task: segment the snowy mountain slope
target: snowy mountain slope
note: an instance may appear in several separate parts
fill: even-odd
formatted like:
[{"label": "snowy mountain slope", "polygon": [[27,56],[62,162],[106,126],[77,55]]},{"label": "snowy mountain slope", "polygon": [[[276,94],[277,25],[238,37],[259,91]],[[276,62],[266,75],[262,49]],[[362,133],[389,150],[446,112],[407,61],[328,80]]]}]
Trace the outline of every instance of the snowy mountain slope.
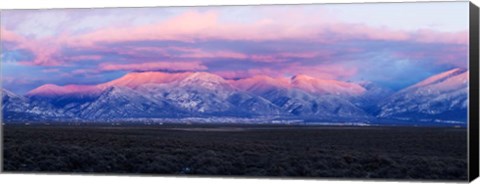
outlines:
[{"label": "snowy mountain slope", "polygon": [[186,118],[250,118],[258,123],[258,118],[276,120],[332,121],[330,122],[349,121],[375,122],[378,118],[383,119],[415,121],[464,121],[466,115],[468,70],[454,69],[431,77],[395,93],[370,82],[355,83],[332,80],[317,79],[306,75],[297,75],[291,78],[276,78],[262,75],[236,80],[227,80],[217,75],[205,72],[164,73],[160,72],[134,72],[112,81],[96,85],[72,85],[60,86],[47,84],[31,91],[23,97],[2,89],[2,110],[9,121],[25,120],[40,121],[75,121],[79,120],[92,121],[121,121],[126,119],[169,118],[179,119]]},{"label": "snowy mountain slope", "polygon": [[42,103],[34,102],[28,98],[17,95],[7,90],[2,89],[2,111],[4,120],[12,121],[17,122],[30,121],[34,120],[38,121],[55,118],[66,118],[67,116],[51,106],[49,103]]},{"label": "snowy mountain slope", "polygon": [[336,80],[331,80],[319,79],[305,75],[295,75],[289,79],[285,78],[274,78],[267,76],[255,76],[250,78],[242,79],[235,81],[231,81],[232,85],[240,89],[252,92],[259,93],[265,92],[269,90],[277,88],[286,89],[296,89],[301,90],[308,93],[318,95],[332,95],[355,96],[362,95],[366,91],[361,85],[354,83],[345,82]]},{"label": "snowy mountain slope", "polygon": [[[280,109],[265,99],[234,88],[229,83],[219,76],[203,72],[193,72],[169,74],[149,72],[141,73],[128,74],[122,78],[106,83],[93,86],[63,86],[45,85],[31,91],[27,95],[33,105],[38,106],[52,107],[52,111],[65,113],[65,115],[88,119],[105,119],[151,117],[161,117],[230,116],[251,117],[255,115],[280,115]],[[86,87],[78,90],[70,90],[75,87]]]},{"label": "snowy mountain slope", "polygon": [[[254,96],[234,88],[225,80],[219,76],[203,72],[196,73],[193,73],[180,80],[165,84],[148,84],[138,87],[143,91],[144,91],[154,98],[168,101],[171,104],[178,108],[192,113],[196,115],[206,115],[208,114],[234,116],[249,116],[253,114],[263,114],[267,115],[274,114],[278,114],[278,108],[274,107],[271,103],[259,97]],[[264,111],[253,112],[260,109]]]},{"label": "snowy mountain slope", "polygon": [[440,121],[466,121],[468,98],[468,71],[464,69],[460,69],[456,68],[430,77],[416,84],[402,90],[393,95],[380,104],[381,110],[378,116],[382,118],[391,118],[409,120]]},{"label": "snowy mountain slope", "polygon": [[248,91],[253,93],[258,94],[264,93],[270,90],[279,89],[285,89],[290,88],[290,79],[286,78],[274,78],[269,76],[261,75],[251,77],[237,80],[229,80],[230,84],[240,90],[244,91]]},{"label": "snowy mountain slope", "polygon": [[2,110],[3,112],[7,111],[12,112],[24,112],[27,110],[28,106],[28,99],[25,98],[17,95],[5,89],[2,89],[1,94],[2,92]]},{"label": "snowy mountain slope", "polygon": [[352,104],[346,97],[356,96],[366,91],[361,86],[344,82],[329,80],[318,80],[308,76],[302,75],[297,75],[290,79],[282,78],[277,79],[266,76],[257,76],[232,82],[237,88],[245,90],[253,94],[263,97],[282,109],[288,116],[305,117],[314,119],[341,118],[365,119],[370,117],[364,111]]},{"label": "snowy mountain slope", "polygon": [[301,90],[295,89],[278,89],[276,90],[271,90],[263,94],[258,94],[267,99],[287,112],[291,115],[299,117],[306,117],[314,119],[342,118],[365,119],[369,116],[361,109],[342,97],[331,95],[313,95]]},{"label": "snowy mountain slope", "polygon": [[47,113],[55,112],[58,116],[77,117],[80,112],[81,114],[82,107],[87,103],[93,102],[98,98],[102,91],[101,89],[93,85],[73,85],[59,86],[50,84],[46,84],[39,87],[27,93],[26,96],[29,100],[29,104],[40,109],[43,108],[46,114]]},{"label": "snowy mountain slope", "polygon": [[293,88],[301,89],[302,90],[313,94],[328,95],[356,96],[361,95],[367,91],[363,87],[357,84],[335,80],[318,79],[305,75],[296,75],[291,78],[291,83]]},{"label": "snowy mountain slope", "polygon": [[107,119],[109,120],[121,118],[157,117],[174,117],[181,113],[181,111],[175,108],[165,101],[155,100],[127,87],[120,87],[114,86],[107,89],[94,101],[82,105],[78,115],[82,118],[89,119]]},{"label": "snowy mountain slope", "polygon": [[362,109],[369,114],[373,115],[377,115],[379,113],[380,109],[379,105],[378,104],[380,103],[388,97],[392,95],[394,92],[393,90],[383,87],[368,81],[362,81],[357,83],[364,88],[365,92],[361,95],[352,97],[350,100],[353,103],[358,107]]}]

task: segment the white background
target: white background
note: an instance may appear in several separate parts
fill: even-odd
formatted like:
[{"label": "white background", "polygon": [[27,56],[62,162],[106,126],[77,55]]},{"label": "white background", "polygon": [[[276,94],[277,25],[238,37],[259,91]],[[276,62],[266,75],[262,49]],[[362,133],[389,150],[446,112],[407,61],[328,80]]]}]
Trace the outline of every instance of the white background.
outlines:
[{"label": "white background", "polygon": [[[56,183],[71,183],[75,184],[108,183],[122,184],[143,183],[184,183],[207,184],[222,184],[226,183],[233,184],[248,184],[252,183],[273,184],[295,184],[322,183],[339,184],[356,183],[360,184],[385,183],[408,183],[406,182],[393,181],[385,182],[373,181],[369,180],[365,181],[333,180],[302,180],[280,179],[259,179],[219,178],[179,177],[123,176],[62,175],[16,174],[2,174],[0,176],[1,183],[13,183],[17,184],[24,183],[47,183],[51,184]],[[50,8],[77,8],[100,7],[134,7],[157,6],[181,6],[204,5],[235,5],[258,4],[287,4],[310,3],[331,3],[374,2],[399,2],[399,0],[395,1],[389,0],[232,0],[226,1],[204,0],[185,0],[181,1],[167,0],[162,1],[158,0],[85,0],[78,1],[58,0],[3,0],[0,4],[0,9],[27,9]],[[473,0],[471,1],[480,6],[480,0]],[[414,0],[404,0],[400,2],[413,2]],[[480,184],[480,178],[473,183]],[[419,182],[407,182],[410,183],[421,183]]]}]

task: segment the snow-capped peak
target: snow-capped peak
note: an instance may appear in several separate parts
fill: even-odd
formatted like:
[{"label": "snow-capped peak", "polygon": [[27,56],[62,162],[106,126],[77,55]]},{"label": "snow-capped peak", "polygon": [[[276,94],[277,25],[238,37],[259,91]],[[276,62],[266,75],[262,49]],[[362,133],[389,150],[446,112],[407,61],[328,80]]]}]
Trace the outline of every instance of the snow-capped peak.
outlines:
[{"label": "snow-capped peak", "polygon": [[433,120],[436,118],[447,120],[465,121],[467,116],[466,116],[468,100],[468,70],[460,69],[453,69],[430,77],[416,84],[402,90],[398,92],[386,99],[380,104],[381,110],[378,117],[388,117],[401,118],[410,120],[421,119],[421,118]]},{"label": "snow-capped peak", "polygon": [[305,75],[297,75],[292,78],[291,83],[293,88],[297,88],[306,91],[310,93],[319,94],[347,95],[352,95],[354,96],[363,94],[367,90],[358,84],[328,79],[320,79]]},{"label": "snow-capped peak", "polygon": [[336,80],[320,79],[310,76],[302,74],[293,76],[289,79],[280,77],[276,78],[261,75],[243,79],[231,81],[231,84],[238,88],[238,89],[256,92],[264,92],[275,88],[278,89],[297,89],[313,94],[317,94],[324,95],[322,94],[337,95],[350,95],[355,96],[363,94],[366,91],[365,88],[358,84],[340,81]]},{"label": "snow-capped peak", "polygon": [[89,85],[70,85],[60,86],[53,84],[45,84],[27,93],[27,96],[34,96],[38,95],[43,96],[53,96],[62,95],[81,94],[97,94],[101,90],[95,86]]},{"label": "snow-capped peak", "polygon": [[299,74],[295,75],[291,77],[291,81],[306,80],[315,80],[315,78],[304,74]]},{"label": "snow-capped peak", "polygon": [[287,78],[274,78],[269,76],[263,75],[259,75],[244,79],[234,80],[230,81],[230,83],[238,89],[248,91],[252,91],[263,92],[273,88],[290,88],[290,80]]},{"label": "snow-capped peak", "polygon": [[193,86],[212,89],[218,87],[218,86],[225,87],[230,87],[226,80],[221,77],[217,75],[205,72],[196,72],[190,74],[179,82],[179,86]]},{"label": "snow-capped peak", "polygon": [[219,82],[225,82],[225,80],[221,77],[217,75],[205,72],[194,72],[184,79],[184,81],[196,81],[203,80],[201,81]]},{"label": "snow-capped peak", "polygon": [[447,71],[430,77],[408,88],[409,89],[413,88],[417,88],[442,82],[452,77],[469,71],[465,70],[467,69],[456,68]]},{"label": "snow-capped peak", "polygon": [[135,88],[145,84],[157,84],[168,83],[176,81],[183,79],[193,73],[189,72],[179,73],[152,72],[132,72],[134,73],[129,73],[124,76],[120,78],[106,83],[100,84],[98,86],[103,89],[105,89],[112,86],[123,86],[133,88]]},{"label": "snow-capped peak", "polygon": [[12,97],[17,96],[17,95],[10,91],[2,88],[1,90],[2,96],[8,96]]}]

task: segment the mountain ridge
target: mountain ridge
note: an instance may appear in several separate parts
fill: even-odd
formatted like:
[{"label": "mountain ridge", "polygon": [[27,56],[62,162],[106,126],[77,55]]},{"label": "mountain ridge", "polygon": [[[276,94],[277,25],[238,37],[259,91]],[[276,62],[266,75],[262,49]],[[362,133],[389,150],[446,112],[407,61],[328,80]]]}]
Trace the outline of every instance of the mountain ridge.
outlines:
[{"label": "mountain ridge", "polygon": [[392,117],[404,119],[409,119],[425,121],[444,121],[448,122],[457,121],[466,121],[467,116],[468,96],[468,70],[460,69],[453,69],[430,77],[418,83],[397,92],[380,104],[381,111],[379,117],[385,118]]},{"label": "mountain ridge", "polygon": [[[47,84],[32,90],[24,97],[2,90],[4,101],[10,99],[6,104],[19,103],[16,107],[2,105],[2,110],[8,114],[8,108],[15,109],[21,112],[36,112],[30,115],[41,114],[42,120],[86,120],[111,121],[123,119],[148,118],[187,118],[191,117],[208,118],[263,118],[267,121],[282,120],[322,122],[336,121],[375,122],[384,119],[405,120],[405,116],[412,117],[409,121],[422,121],[430,117],[430,121],[449,122],[465,122],[461,115],[465,109],[466,91],[465,85],[467,79],[468,70],[462,69],[453,69],[429,77],[417,83],[396,92],[382,88],[370,82],[347,82],[328,79],[319,79],[309,76],[300,74],[289,78],[260,75],[236,80],[225,79],[215,74],[204,72],[188,72],[176,73],[154,72],[133,72],[111,81],[95,85],[68,85],[62,86]],[[439,118],[433,118],[425,115],[425,108],[411,108],[412,104],[418,106],[422,104],[434,111],[443,112]],[[445,117],[450,111],[460,117],[451,118]],[[429,100],[417,100],[411,96]],[[25,120],[31,121],[29,114]],[[437,115],[430,112],[431,116]]]}]

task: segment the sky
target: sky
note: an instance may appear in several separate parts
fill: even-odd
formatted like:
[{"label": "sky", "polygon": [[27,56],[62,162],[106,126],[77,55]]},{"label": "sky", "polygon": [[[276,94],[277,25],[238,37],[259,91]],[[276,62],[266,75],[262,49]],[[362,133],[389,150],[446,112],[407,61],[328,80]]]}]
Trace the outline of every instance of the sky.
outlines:
[{"label": "sky", "polygon": [[118,78],[130,72],[155,71],[171,72],[202,71],[214,73],[228,79],[238,79],[258,75],[268,75],[274,77],[290,77],[297,74],[304,74],[319,78],[347,81],[371,81],[391,89],[400,89],[418,82],[427,77],[454,68],[468,68],[468,2],[438,2],[434,3],[332,4],[256,6],[165,7],[151,8],[16,10],[1,11],[1,62],[3,87],[16,93],[23,94],[35,88],[48,83],[60,85],[71,84],[98,84]]}]

